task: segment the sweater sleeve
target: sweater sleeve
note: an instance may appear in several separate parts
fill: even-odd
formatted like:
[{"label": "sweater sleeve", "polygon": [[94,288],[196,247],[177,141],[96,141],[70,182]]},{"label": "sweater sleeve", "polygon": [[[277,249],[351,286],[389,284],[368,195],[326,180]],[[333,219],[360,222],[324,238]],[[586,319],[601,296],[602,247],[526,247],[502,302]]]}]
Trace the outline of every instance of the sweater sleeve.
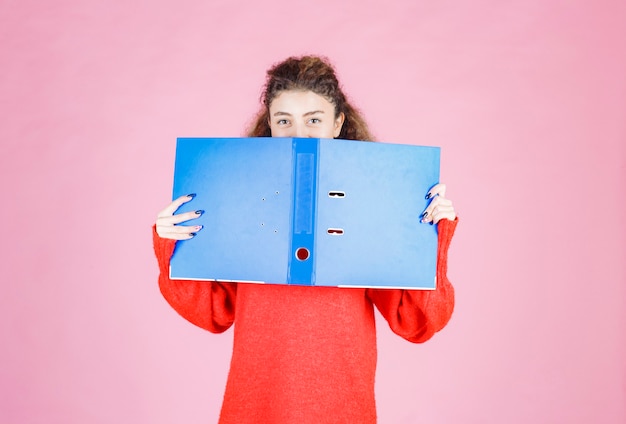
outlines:
[{"label": "sweater sleeve", "polygon": [[183,317],[195,325],[214,333],[220,333],[226,330],[233,324],[235,315],[235,304],[237,285],[233,283],[184,280],[172,280],[169,276],[170,259],[174,251],[176,241],[159,237],[153,225],[153,244],[159,267],[159,285],[161,293],[169,304],[174,309]]},{"label": "sweater sleeve", "polygon": [[438,222],[438,245],[436,274],[437,278],[437,286],[435,290],[372,289],[367,289],[367,295],[387,321],[392,331],[411,342],[420,343],[427,341],[447,324],[452,314],[454,306],[454,289],[447,277],[447,256],[448,248],[458,222],[458,218],[453,221],[445,219]]}]

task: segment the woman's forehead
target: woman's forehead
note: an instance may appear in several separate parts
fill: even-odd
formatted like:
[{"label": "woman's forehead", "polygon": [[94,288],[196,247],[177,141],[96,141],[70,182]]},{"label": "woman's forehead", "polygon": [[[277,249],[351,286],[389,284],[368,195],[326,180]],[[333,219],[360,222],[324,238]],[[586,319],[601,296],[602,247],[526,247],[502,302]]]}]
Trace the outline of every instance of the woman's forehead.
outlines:
[{"label": "woman's forehead", "polygon": [[270,104],[270,110],[274,111],[279,109],[282,111],[287,112],[291,110],[295,112],[301,112],[305,113],[314,110],[319,110],[323,111],[330,110],[334,110],[334,106],[327,98],[309,90],[286,90],[281,92],[274,98]]}]

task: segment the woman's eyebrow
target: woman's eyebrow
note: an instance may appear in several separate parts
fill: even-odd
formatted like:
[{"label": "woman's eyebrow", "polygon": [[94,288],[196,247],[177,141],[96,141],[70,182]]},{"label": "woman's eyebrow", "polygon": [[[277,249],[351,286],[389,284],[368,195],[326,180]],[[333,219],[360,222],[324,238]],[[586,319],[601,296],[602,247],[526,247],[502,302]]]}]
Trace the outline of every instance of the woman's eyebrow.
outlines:
[{"label": "woman's eyebrow", "polygon": [[[315,111],[310,111],[303,114],[302,116],[308,116],[316,114],[324,114],[324,111],[322,110],[313,110]],[[290,113],[281,111],[277,111],[271,116],[293,116]]]},{"label": "woman's eyebrow", "polygon": [[322,110],[314,110],[316,111],[311,111],[304,114],[303,116],[308,116],[316,114],[322,114],[325,112]]}]

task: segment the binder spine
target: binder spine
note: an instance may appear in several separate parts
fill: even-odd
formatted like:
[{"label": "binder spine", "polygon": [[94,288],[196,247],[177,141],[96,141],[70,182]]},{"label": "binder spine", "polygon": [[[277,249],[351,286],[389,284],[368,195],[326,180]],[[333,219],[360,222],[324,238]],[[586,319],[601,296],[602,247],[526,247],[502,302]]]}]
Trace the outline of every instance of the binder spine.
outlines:
[{"label": "binder spine", "polygon": [[314,266],[315,262],[315,232],[318,167],[319,139],[311,138],[293,138],[293,179],[292,232],[291,247],[288,276],[288,284],[307,285],[315,285],[315,280]]}]

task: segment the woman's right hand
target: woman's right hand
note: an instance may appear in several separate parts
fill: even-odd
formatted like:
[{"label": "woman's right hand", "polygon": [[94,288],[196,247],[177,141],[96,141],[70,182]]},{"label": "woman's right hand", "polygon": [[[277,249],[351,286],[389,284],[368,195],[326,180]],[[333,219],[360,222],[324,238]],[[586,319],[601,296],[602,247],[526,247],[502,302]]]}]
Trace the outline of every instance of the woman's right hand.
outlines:
[{"label": "woman's right hand", "polygon": [[193,238],[197,232],[202,229],[202,225],[177,225],[179,224],[200,217],[204,211],[198,210],[175,215],[176,210],[182,205],[192,200],[196,194],[190,194],[178,198],[160,212],[158,213],[156,221],[156,233],[162,238],[177,240],[185,240]]}]

